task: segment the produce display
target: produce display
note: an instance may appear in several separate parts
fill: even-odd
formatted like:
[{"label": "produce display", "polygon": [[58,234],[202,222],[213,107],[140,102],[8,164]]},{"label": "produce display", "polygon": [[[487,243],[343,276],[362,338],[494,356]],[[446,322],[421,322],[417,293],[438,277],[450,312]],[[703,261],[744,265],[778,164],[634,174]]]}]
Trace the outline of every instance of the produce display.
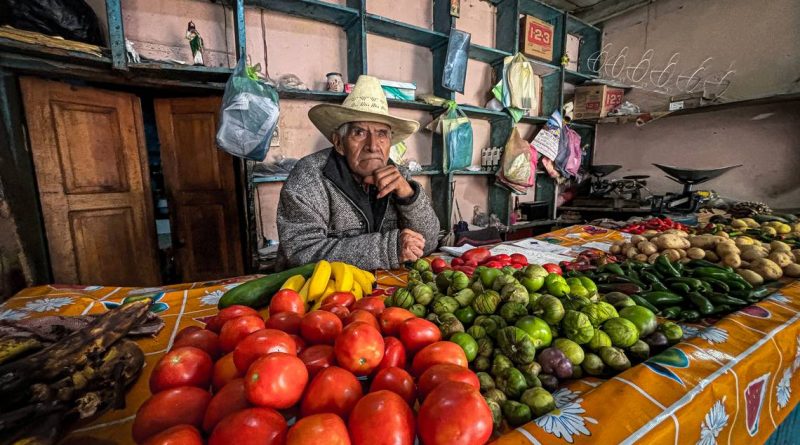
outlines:
[{"label": "produce display", "polygon": [[3,338],[0,353],[0,435],[5,443],[55,443],[64,433],[66,428],[79,419],[91,418],[108,410],[124,408],[126,389],[136,380],[144,364],[145,355],[135,342],[125,338],[131,331],[146,321],[151,300],[140,299],[98,316],[82,329],[77,329],[46,347],[33,338]]},{"label": "produce display", "polygon": [[688,227],[682,223],[676,222],[667,217],[660,218],[656,217],[638,222],[631,223],[619,229],[620,231],[633,234],[641,234],[647,231],[661,232],[672,229],[688,231]]},{"label": "produce display", "polygon": [[[414,444],[416,440],[425,445],[450,444],[478,445],[488,442],[493,430],[493,412],[480,393],[481,381],[468,367],[468,356],[461,342],[445,341],[438,326],[401,307],[386,307],[383,296],[364,296],[363,290],[371,291],[375,279],[369,274],[360,275],[362,295],[335,289],[353,289],[354,275],[363,272],[342,263],[319,262],[305,279],[303,273],[282,275],[283,284],[274,283],[274,274],[258,285],[279,289],[270,296],[266,320],[252,307],[234,304],[223,308],[204,328],[188,327],[177,333],[172,349],[156,364],[150,376],[151,397],[141,405],[133,424],[132,437],[139,444],[317,444]],[[403,299],[402,291],[389,298]],[[260,302],[267,301],[260,294],[255,297]],[[334,292],[323,290],[332,283]]]},{"label": "produce display", "polygon": [[408,311],[437,325],[442,337],[459,346],[471,369],[476,370],[481,392],[492,413],[495,431],[521,425],[555,408],[553,393],[564,379],[579,378],[583,375],[610,376],[644,360],[654,353],[680,340],[682,333],[680,326],[670,322],[659,324],[653,311],[637,304],[630,298],[622,299],[599,295],[597,285],[587,276],[561,277],[561,268],[549,266],[554,273],[539,265],[491,267],[477,266],[471,277],[462,270],[445,269],[435,274],[426,261],[417,261],[410,273],[407,287],[398,289],[384,301],[388,309]]}]

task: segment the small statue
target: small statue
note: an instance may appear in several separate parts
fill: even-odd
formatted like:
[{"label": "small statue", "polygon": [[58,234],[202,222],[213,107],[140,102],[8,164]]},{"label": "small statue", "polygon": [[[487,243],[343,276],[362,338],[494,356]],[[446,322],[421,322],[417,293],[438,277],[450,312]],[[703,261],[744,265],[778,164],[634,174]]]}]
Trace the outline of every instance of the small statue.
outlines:
[{"label": "small statue", "polygon": [[189,42],[194,60],[193,61],[195,66],[204,66],[203,52],[204,48],[203,40],[196,28],[194,23],[191,20],[188,25],[185,37]]},{"label": "small statue", "polygon": [[133,42],[126,38],[125,43],[127,63],[140,63],[141,59],[139,55],[135,49]]}]

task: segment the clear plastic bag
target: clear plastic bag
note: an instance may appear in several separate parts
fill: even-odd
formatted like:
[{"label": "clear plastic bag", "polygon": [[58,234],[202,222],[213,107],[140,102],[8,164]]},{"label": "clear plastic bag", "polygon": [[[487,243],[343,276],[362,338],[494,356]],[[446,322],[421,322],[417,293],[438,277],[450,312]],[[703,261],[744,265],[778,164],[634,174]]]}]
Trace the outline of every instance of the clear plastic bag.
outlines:
[{"label": "clear plastic bag", "polygon": [[238,63],[226,85],[222,102],[220,122],[216,137],[216,141],[219,148],[235,156],[256,161],[263,161],[268,153],[270,142],[278,122],[279,114],[279,104],[278,93],[273,87],[262,81],[248,76],[246,70],[246,62],[243,57]]},{"label": "clear plastic bag", "polygon": [[527,141],[522,138],[515,127],[512,130],[503,152],[500,168],[497,175],[499,180],[513,191],[517,193],[525,193],[525,189],[534,185],[535,181],[535,172],[537,161],[537,156],[536,152]]},{"label": "clear plastic bag", "polygon": [[472,160],[473,142],[473,132],[469,118],[452,102],[448,107],[445,117],[441,121],[444,146],[444,171],[448,172],[456,170],[460,170],[470,166]]}]

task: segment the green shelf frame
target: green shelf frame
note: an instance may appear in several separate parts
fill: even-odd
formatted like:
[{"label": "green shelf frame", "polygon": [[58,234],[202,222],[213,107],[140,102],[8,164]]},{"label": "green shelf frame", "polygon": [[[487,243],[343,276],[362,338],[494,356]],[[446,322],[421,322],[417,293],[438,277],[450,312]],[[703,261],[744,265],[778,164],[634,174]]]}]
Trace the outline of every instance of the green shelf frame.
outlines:
[{"label": "green shelf frame", "polygon": [[245,6],[251,6],[299,17],[327,23],[343,27],[347,26],[359,19],[359,9],[343,6],[337,4],[319,0],[244,0]]},{"label": "green shelf frame", "polygon": [[366,14],[366,29],[368,33],[390,38],[413,44],[418,46],[430,48],[435,48],[443,45],[447,45],[448,35],[373,14]]}]

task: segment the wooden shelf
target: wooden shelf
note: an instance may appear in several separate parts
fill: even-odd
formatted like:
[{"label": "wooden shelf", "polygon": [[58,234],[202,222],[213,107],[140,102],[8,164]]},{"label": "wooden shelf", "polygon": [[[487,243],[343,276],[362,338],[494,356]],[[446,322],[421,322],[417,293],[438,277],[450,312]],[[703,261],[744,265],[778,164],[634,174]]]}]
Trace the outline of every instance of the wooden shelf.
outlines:
[{"label": "wooden shelf", "polygon": [[525,116],[519,120],[521,123],[532,124],[537,125],[544,124],[548,121],[548,117],[544,116]]},{"label": "wooden shelf", "polygon": [[365,14],[365,23],[367,32],[373,34],[398,40],[420,46],[430,48],[436,48],[447,44],[448,40],[448,35],[401,22],[381,16],[373,14]]},{"label": "wooden shelf", "polygon": [[497,49],[474,44],[471,44],[469,50],[469,58],[492,65],[501,64],[504,58],[513,54]]},{"label": "wooden shelf", "polygon": [[424,166],[422,171],[410,172],[411,177],[412,176],[428,176],[441,175],[442,171],[438,169],[432,168],[430,167],[432,166]]},{"label": "wooden shelf", "polygon": [[551,6],[537,0],[519,0],[519,12],[522,14],[534,15],[544,20],[549,21],[558,19],[562,16],[563,12]]},{"label": "wooden shelf", "polygon": [[519,230],[536,227],[554,225],[559,221],[554,219],[548,219],[546,220],[542,220],[530,221],[522,222],[515,224],[509,226],[509,231],[514,231]]},{"label": "wooden shelf", "polygon": [[128,67],[131,72],[144,74],[150,76],[185,80],[189,79],[207,81],[212,82],[225,83],[233,72],[233,68],[221,67],[198,66],[192,65],[175,63],[156,61],[149,61],[136,64],[129,64]]},{"label": "wooden shelf", "polygon": [[333,3],[317,0],[244,0],[245,6],[252,6],[289,15],[315,20],[343,27],[346,27],[358,19],[359,14],[358,10]]},{"label": "wooden shelf", "polygon": [[285,182],[289,175],[271,175],[269,176],[254,176],[252,183],[268,183]]},{"label": "wooden shelf", "polygon": [[467,175],[488,176],[492,176],[496,175],[497,171],[487,171],[481,170],[477,171],[463,170],[455,170],[457,171],[452,171],[448,174],[455,175]]},{"label": "wooden shelf", "polygon": [[468,117],[472,118],[489,120],[493,120],[510,119],[510,115],[509,115],[503,111],[497,111],[469,105],[459,105],[459,107]]},{"label": "wooden shelf", "polygon": [[597,75],[579,72],[571,70],[565,69],[565,82],[577,85],[596,80],[598,77]]},{"label": "wooden shelf", "polygon": [[346,94],[342,92],[336,92],[313,90],[285,89],[279,88],[278,90],[280,99],[291,99],[306,100],[326,102],[342,102],[346,96]]}]

